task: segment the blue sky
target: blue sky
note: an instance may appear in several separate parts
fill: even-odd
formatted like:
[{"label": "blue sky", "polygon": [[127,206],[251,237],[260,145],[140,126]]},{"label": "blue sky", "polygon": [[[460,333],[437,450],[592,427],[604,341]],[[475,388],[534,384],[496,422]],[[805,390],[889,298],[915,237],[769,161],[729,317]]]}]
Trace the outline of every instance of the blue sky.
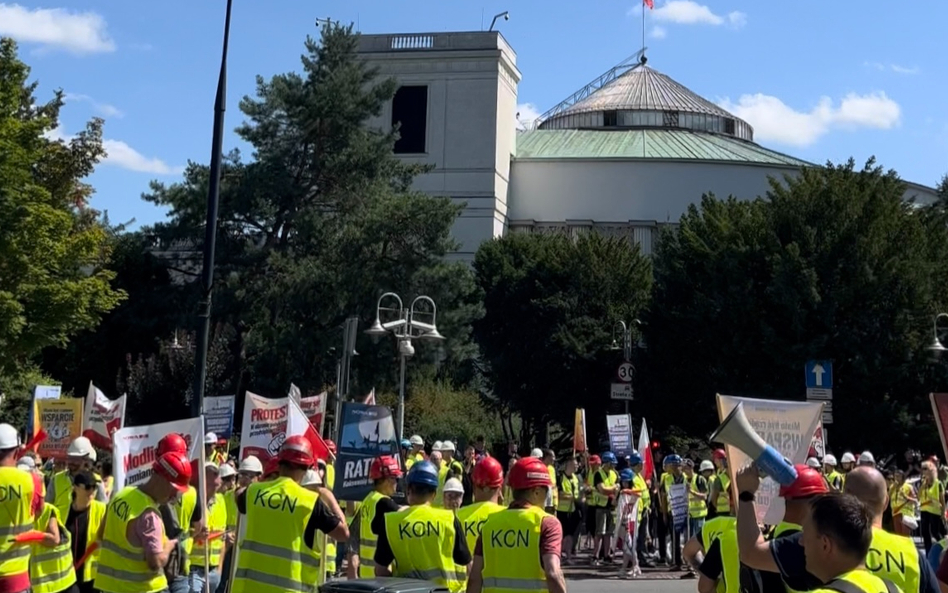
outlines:
[{"label": "blue sky", "polygon": [[[752,2],[748,0],[655,0],[655,10],[646,10],[648,64],[752,123],[760,144],[815,162],[877,156],[882,165],[896,169],[907,180],[933,186],[948,170],[948,113],[943,106],[947,83],[939,62],[946,53],[943,23],[948,21],[948,2],[927,3],[924,15],[881,0],[853,2]],[[109,156],[90,179],[98,193],[91,204],[119,223],[134,218],[142,225],[161,219],[163,212],[139,199],[151,179],[174,181],[187,160],[208,161],[225,0],[166,0],[162,2],[86,0],[0,2],[0,34],[19,39],[22,58],[31,65],[43,99],[56,87],[70,95],[62,115],[62,135],[73,133],[92,115],[103,115]],[[352,22],[364,33],[436,32],[486,29],[493,15],[509,9],[511,18],[497,27],[515,49],[523,79],[518,92],[522,117],[548,109],[641,47],[642,7],[635,1],[588,0],[582,3],[499,0],[466,1],[292,0],[235,0],[230,50],[226,149],[239,145],[232,131],[242,118],[236,103],[254,89],[254,78],[298,69],[304,36],[316,33],[315,17]]]}]

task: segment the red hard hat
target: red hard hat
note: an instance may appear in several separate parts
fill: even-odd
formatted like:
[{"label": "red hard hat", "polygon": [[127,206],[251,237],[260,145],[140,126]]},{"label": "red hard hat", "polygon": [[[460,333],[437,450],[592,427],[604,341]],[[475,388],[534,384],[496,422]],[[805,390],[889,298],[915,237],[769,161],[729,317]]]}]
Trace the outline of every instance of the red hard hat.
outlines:
[{"label": "red hard hat", "polygon": [[178,452],[183,454],[187,454],[187,444],[185,440],[180,434],[174,433],[169,433],[161,439],[158,443],[155,456],[160,457],[167,453],[174,452]]},{"label": "red hard hat", "polygon": [[267,460],[263,470],[262,477],[266,477],[276,473],[279,471],[279,460],[276,456]]},{"label": "red hard hat", "polygon": [[500,488],[503,484],[503,469],[499,461],[491,457],[484,457],[474,465],[472,478],[474,485],[478,487],[491,488]]},{"label": "red hard hat", "polygon": [[712,454],[712,458],[715,460],[722,459],[726,459],[726,453],[724,449],[715,449]]},{"label": "red hard hat", "polygon": [[329,451],[334,455],[337,453],[337,447],[334,441],[330,439],[325,439],[324,441]]},{"label": "red hard hat", "polygon": [[370,479],[375,480],[392,477],[397,478],[402,476],[402,472],[398,461],[395,457],[389,456],[379,456],[372,460],[369,470],[369,475]]},{"label": "red hard hat", "polygon": [[531,457],[528,457],[518,460],[509,472],[508,479],[511,488],[518,490],[544,486],[548,487],[552,485],[548,469],[546,465],[539,459]]},{"label": "red hard hat", "polygon": [[289,437],[285,440],[280,449],[278,456],[279,461],[283,461],[307,467],[312,467],[315,463],[315,459],[312,446],[309,440],[302,436],[297,435]]},{"label": "red hard hat", "polygon": [[818,470],[814,469],[802,464],[798,464],[794,466],[798,475],[795,481],[788,486],[781,486],[779,492],[779,496],[786,499],[795,499],[828,493],[828,487],[826,482]]},{"label": "red hard hat", "polygon": [[593,455],[591,456],[590,456],[588,461],[589,465],[601,465],[601,458],[597,455]]},{"label": "red hard hat", "polygon": [[175,489],[182,493],[187,491],[189,486],[192,473],[191,469],[191,465],[186,455],[180,452],[173,451],[163,454],[153,465],[153,472],[167,480]]}]

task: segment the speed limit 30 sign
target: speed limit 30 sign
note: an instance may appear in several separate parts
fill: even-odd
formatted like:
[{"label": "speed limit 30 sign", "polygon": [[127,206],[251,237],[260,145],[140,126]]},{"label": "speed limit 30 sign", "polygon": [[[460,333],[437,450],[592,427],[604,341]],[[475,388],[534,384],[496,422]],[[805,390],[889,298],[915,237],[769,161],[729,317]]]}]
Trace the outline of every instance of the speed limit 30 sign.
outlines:
[{"label": "speed limit 30 sign", "polygon": [[635,372],[635,368],[630,362],[624,362],[618,366],[616,376],[619,381],[625,383],[631,383],[633,380]]}]

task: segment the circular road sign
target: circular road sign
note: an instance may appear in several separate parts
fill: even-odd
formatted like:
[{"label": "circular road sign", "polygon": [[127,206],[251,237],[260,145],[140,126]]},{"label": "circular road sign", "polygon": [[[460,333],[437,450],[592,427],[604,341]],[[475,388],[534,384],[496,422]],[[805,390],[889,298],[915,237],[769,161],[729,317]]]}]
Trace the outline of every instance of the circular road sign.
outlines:
[{"label": "circular road sign", "polygon": [[618,367],[617,374],[618,379],[622,382],[628,383],[632,382],[635,372],[634,366],[628,362],[624,362]]}]

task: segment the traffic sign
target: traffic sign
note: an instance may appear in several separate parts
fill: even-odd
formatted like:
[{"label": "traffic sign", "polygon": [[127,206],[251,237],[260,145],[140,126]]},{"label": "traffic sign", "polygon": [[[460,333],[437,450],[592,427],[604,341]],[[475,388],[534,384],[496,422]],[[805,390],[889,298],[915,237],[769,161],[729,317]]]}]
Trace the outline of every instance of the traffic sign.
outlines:
[{"label": "traffic sign", "polygon": [[832,389],[808,388],[806,390],[806,396],[808,400],[827,401],[832,401]]},{"label": "traffic sign", "polygon": [[611,399],[616,400],[622,400],[629,401],[633,400],[633,388],[631,383],[611,383]]},{"label": "traffic sign", "polygon": [[634,377],[635,371],[634,367],[631,363],[627,362],[623,362],[618,367],[616,375],[618,380],[623,383],[631,383]]},{"label": "traffic sign", "polygon": [[833,417],[832,412],[828,412],[824,410],[822,414],[822,423],[825,425],[832,424],[833,422]]},{"label": "traffic sign", "polygon": [[828,361],[813,360],[815,361],[808,361],[805,366],[805,386],[809,389],[820,389],[831,390],[833,386],[832,362]]}]

